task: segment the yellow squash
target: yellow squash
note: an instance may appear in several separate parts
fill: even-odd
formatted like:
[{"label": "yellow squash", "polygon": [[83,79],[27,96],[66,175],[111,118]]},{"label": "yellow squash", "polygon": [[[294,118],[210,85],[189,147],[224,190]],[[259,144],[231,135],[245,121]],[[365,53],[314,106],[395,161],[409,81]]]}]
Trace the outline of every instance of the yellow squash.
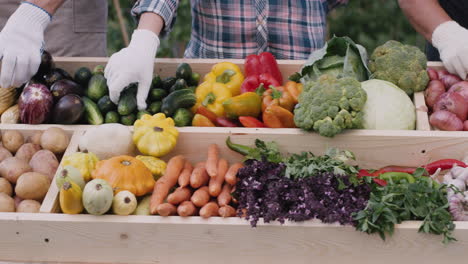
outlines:
[{"label": "yellow squash", "polygon": [[83,152],[78,152],[68,156],[64,157],[62,161],[62,166],[71,166],[77,168],[80,172],[83,177],[83,179],[87,182],[92,179],[91,178],[91,174],[95,167],[97,162],[99,161],[98,157],[94,154],[90,152],[87,153]]},{"label": "yellow squash", "polygon": [[134,123],[134,127],[133,140],[138,149],[142,154],[157,157],[163,156],[169,153],[176,145],[179,133],[175,126],[174,122],[172,118],[167,118],[163,113],[159,113],[152,116],[149,115],[145,115]]},{"label": "yellow squash", "polygon": [[68,214],[78,214],[82,212],[84,208],[83,209],[82,196],[82,189],[75,183],[71,181],[65,181],[60,189],[59,200],[60,206],[63,213]]}]

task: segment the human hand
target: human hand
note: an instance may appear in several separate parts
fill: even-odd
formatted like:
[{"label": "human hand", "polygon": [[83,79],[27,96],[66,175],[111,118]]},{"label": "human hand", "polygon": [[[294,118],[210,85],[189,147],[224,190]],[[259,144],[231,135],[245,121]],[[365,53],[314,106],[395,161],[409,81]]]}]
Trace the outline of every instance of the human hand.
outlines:
[{"label": "human hand", "polygon": [[453,74],[457,74],[461,79],[466,79],[468,72],[468,30],[464,28],[454,21],[449,21],[441,24],[435,29],[432,35],[432,43],[439,51],[441,60],[448,71]]},{"label": "human hand", "polygon": [[111,56],[105,70],[105,75],[109,89],[110,97],[111,101],[117,104],[121,93],[125,87],[132,83],[138,83],[137,102],[138,109],[142,110],[146,109],[146,99],[148,95],[152,81],[154,66],[154,59],[160,42],[158,36],[150,30],[135,30],[132,36],[132,39],[128,47],[116,53]]},{"label": "human hand", "polygon": [[51,19],[51,15],[41,8],[32,4],[25,2],[13,13],[0,33],[0,58],[2,61],[2,68],[0,74],[0,87],[7,88],[12,87],[18,87],[32,78],[38,69],[41,61],[41,56],[44,44],[44,32]]}]

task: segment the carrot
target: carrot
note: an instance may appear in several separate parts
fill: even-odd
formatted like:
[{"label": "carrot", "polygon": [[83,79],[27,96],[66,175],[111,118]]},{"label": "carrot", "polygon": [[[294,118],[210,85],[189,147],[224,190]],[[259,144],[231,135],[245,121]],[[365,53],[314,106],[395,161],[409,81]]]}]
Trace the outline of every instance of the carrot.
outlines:
[{"label": "carrot", "polygon": [[232,198],[231,193],[231,185],[227,183],[226,182],[223,186],[222,190],[218,197],[217,198],[219,206],[224,206],[228,205],[231,201]]},{"label": "carrot", "polygon": [[186,161],[184,165],[184,167],[178,179],[178,183],[180,187],[185,187],[189,185],[190,177],[193,170],[193,167],[189,161]]},{"label": "carrot", "polygon": [[184,201],[177,207],[177,211],[178,215],[184,217],[196,215],[197,209],[194,204],[190,201]]},{"label": "carrot", "polygon": [[158,204],[157,211],[160,216],[166,216],[175,215],[177,211],[177,208],[173,205],[169,203],[163,203],[159,205]]},{"label": "carrot", "polygon": [[208,174],[205,167],[205,163],[201,162],[197,164],[195,168],[194,168],[190,177],[190,186],[193,188],[198,188],[207,184],[208,183],[210,178]]},{"label": "carrot", "polygon": [[181,154],[170,159],[167,165],[166,172],[161,178],[157,180],[154,187],[150,202],[150,213],[155,215],[158,211],[158,206],[163,203],[166,198],[168,194],[170,189],[174,187],[177,184],[178,178],[183,168],[185,161],[185,159]]},{"label": "carrot", "polygon": [[219,149],[217,145],[218,144],[211,144],[208,149],[208,155],[206,163],[206,169],[210,177],[216,177],[217,175],[217,171],[219,156]]},{"label": "carrot", "polygon": [[182,188],[177,188],[173,193],[169,194],[167,198],[167,202],[174,205],[180,204],[182,202],[190,200],[191,194],[192,194],[190,189],[186,187],[180,187]]},{"label": "carrot", "polygon": [[232,207],[228,205],[227,205],[219,208],[218,212],[221,217],[232,217],[236,216],[236,210]]},{"label": "carrot", "polygon": [[224,159],[220,159],[218,163],[218,166],[217,171],[218,175],[215,177],[211,177],[209,183],[209,192],[211,196],[216,197],[221,193],[222,185],[224,181],[225,177],[225,175],[229,167],[229,166],[228,162]]},{"label": "carrot", "polygon": [[243,167],[243,164],[241,163],[234,163],[229,169],[225,176],[225,181],[231,185],[235,185],[237,180],[236,176],[239,169]]},{"label": "carrot", "polygon": [[192,203],[198,207],[201,207],[208,203],[210,199],[210,197],[207,186],[205,186],[199,189],[194,192],[191,198]]},{"label": "carrot", "polygon": [[217,216],[219,215],[218,213],[219,207],[216,202],[210,202],[206,204],[200,209],[200,216],[204,218],[208,218],[213,216]]}]

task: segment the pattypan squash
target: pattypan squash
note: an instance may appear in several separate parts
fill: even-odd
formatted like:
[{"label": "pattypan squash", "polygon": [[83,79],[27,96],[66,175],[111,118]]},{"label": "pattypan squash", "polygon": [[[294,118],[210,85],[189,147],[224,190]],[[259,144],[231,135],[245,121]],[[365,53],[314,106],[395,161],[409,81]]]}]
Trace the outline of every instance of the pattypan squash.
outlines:
[{"label": "pattypan squash", "polygon": [[152,173],[155,180],[159,179],[165,172],[167,164],[162,160],[151,156],[147,156],[139,155],[135,158],[143,162],[146,166]]},{"label": "pattypan squash", "polygon": [[86,182],[90,180],[91,180],[91,174],[95,167],[97,162],[100,160],[98,158],[94,153],[90,152],[78,152],[68,156],[63,157],[62,164],[63,167],[67,166],[71,166],[77,168],[80,172]]}]

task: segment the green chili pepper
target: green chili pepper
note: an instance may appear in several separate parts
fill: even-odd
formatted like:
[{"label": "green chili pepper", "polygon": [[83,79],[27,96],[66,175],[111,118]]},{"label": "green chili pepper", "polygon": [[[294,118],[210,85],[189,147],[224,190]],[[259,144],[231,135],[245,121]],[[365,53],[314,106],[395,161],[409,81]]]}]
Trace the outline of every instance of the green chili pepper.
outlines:
[{"label": "green chili pepper", "polygon": [[414,183],[415,181],[415,179],[411,174],[402,172],[388,172],[380,175],[379,178],[388,182],[399,183],[403,180],[407,180],[405,181],[409,183]]},{"label": "green chili pepper", "polygon": [[231,142],[230,137],[228,137],[226,141],[226,145],[232,150],[241,154],[245,156],[252,152],[253,148],[243,145],[232,143],[232,140]]}]

